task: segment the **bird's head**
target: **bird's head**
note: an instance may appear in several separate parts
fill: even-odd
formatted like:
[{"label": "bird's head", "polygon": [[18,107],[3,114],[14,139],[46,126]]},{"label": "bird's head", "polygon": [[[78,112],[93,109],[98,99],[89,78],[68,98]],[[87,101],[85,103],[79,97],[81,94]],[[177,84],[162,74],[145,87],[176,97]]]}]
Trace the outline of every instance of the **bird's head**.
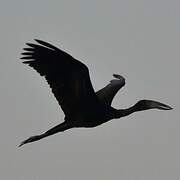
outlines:
[{"label": "bird's head", "polygon": [[173,108],[167,105],[156,101],[150,100],[142,100],[138,101],[135,105],[135,107],[136,111],[140,111],[150,109],[156,109],[165,110],[169,110],[173,109]]}]

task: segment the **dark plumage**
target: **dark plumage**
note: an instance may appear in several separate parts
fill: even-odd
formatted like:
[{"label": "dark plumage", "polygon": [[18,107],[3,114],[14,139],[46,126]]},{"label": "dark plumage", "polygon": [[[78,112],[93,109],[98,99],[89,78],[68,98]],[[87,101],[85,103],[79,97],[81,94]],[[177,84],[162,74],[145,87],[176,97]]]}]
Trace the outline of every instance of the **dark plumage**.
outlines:
[{"label": "dark plumage", "polygon": [[22,142],[19,146],[38,140],[58,132],[64,131],[71,128],[78,127],[94,127],[106,122],[112,119],[119,118],[126,116],[134,112],[144,110],[155,108],[157,109],[168,110],[173,109],[169,106],[155,101],[149,100],[142,100],[138,102],[133,106],[127,109],[122,109],[118,110],[112,107],[111,106],[112,101],[117,92],[121,88],[125,85],[125,80],[122,76],[115,74],[113,75],[115,79],[111,80],[109,84],[100,90],[95,92],[93,88],[90,80],[89,71],[86,65],[79,61],[75,59],[70,55],[61,50],[54,46],[46,42],[40,40],[36,40],[37,44],[27,43],[28,48],[24,48],[25,52],[22,53],[23,57],[20,59],[25,59],[24,64],[27,64],[32,67],[42,76],[44,76],[51,88],[53,93],[62,109],[65,115],[64,122],[58,125],[44,133],[36,136],[33,136]]}]

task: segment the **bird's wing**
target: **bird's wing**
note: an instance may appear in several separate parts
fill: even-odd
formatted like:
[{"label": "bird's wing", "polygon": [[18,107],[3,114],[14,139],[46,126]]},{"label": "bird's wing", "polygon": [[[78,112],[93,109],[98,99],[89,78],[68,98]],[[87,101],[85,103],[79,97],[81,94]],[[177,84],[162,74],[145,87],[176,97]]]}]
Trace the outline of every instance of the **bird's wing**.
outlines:
[{"label": "bird's wing", "polygon": [[120,75],[114,74],[112,75],[116,78],[118,79],[115,79],[111,80],[109,84],[103,88],[96,92],[96,94],[99,100],[109,106],[110,106],[114,97],[120,88],[122,88],[125,84],[125,78]]},{"label": "bird's wing", "polygon": [[40,44],[27,43],[28,48],[24,48],[25,52],[21,54],[24,55],[21,59],[26,59],[23,63],[27,64],[35,69],[40,75],[45,77],[52,90],[52,91],[66,116],[70,115],[81,100],[86,98],[86,100],[92,100],[96,98],[96,95],[93,88],[91,83],[88,69],[86,65],[75,59],[73,57],[54,46],[46,42],[39,40],[35,40]]}]

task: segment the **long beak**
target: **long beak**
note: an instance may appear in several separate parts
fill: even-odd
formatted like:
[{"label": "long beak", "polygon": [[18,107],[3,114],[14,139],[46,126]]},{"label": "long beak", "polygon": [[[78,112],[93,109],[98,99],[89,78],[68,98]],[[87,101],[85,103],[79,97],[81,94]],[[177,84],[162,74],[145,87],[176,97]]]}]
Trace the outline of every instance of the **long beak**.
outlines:
[{"label": "long beak", "polygon": [[156,101],[148,100],[146,102],[147,106],[149,106],[149,108],[156,108],[162,110],[172,110],[173,108],[167,105]]}]

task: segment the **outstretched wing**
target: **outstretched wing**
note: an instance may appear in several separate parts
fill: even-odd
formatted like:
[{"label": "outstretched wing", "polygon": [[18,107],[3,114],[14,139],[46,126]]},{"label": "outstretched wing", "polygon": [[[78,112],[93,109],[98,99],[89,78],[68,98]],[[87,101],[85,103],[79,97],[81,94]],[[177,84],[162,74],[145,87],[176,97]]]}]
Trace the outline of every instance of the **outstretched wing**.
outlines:
[{"label": "outstretched wing", "polygon": [[96,92],[96,94],[99,100],[108,106],[110,106],[114,97],[120,88],[122,88],[125,84],[125,78],[119,75],[115,74],[112,75],[116,78],[118,79],[115,79],[111,80],[109,84],[103,88]]},{"label": "outstretched wing", "polygon": [[52,45],[46,42],[39,40],[35,40],[40,44],[27,43],[28,48],[24,48],[25,52],[21,54],[24,55],[21,59],[26,59],[23,63],[27,64],[35,69],[40,75],[45,77],[52,90],[52,91],[66,116],[70,115],[78,104],[82,99],[92,100],[96,98],[96,95],[93,88],[90,80],[89,73],[87,66],[82,63],[63,51]]}]

